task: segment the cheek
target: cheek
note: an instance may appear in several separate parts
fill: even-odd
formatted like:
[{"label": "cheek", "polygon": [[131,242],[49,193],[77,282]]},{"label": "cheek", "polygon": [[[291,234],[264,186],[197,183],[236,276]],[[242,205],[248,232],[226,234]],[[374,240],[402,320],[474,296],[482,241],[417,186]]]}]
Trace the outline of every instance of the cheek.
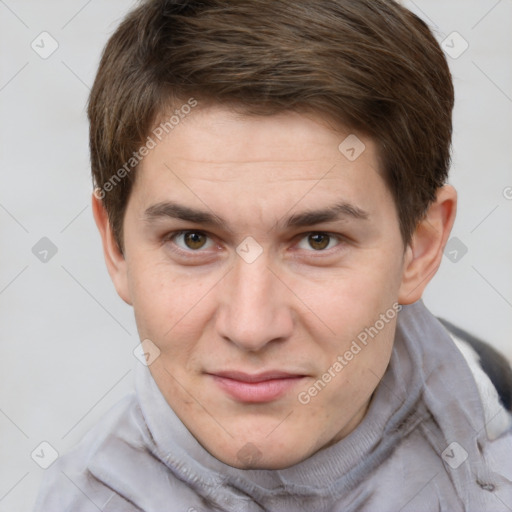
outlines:
[{"label": "cheek", "polygon": [[397,299],[400,282],[400,273],[397,263],[382,262],[377,258],[370,255],[367,259],[369,264],[365,265],[361,260],[360,266],[355,265],[338,273],[327,280],[317,283],[313,286],[309,283],[302,283],[301,290],[297,294],[305,298],[304,301],[310,308],[330,329],[332,337],[337,345],[345,343],[356,337],[363,329],[374,324],[379,317],[391,308]]},{"label": "cheek", "polygon": [[185,313],[184,309],[188,301],[186,297],[187,289],[183,290],[176,278],[162,266],[141,262],[131,265],[130,284],[133,300],[133,305],[139,331],[145,331],[140,333],[156,342],[161,343],[166,332],[174,326]]},{"label": "cheek", "polygon": [[325,367],[320,370],[331,375],[329,388],[323,399],[324,403],[332,404],[331,411],[340,410],[339,414],[355,413],[357,408],[369,398],[386,370],[393,346],[398,306],[393,307],[394,302],[388,298],[378,297],[372,294],[355,296],[344,309],[344,314],[338,316],[338,321],[331,326],[336,333],[322,349],[327,356]]},{"label": "cheek", "polygon": [[218,280],[211,276],[202,277],[179,274],[166,263],[154,264],[141,262],[132,266],[130,284],[136,321],[141,339],[148,338],[158,346],[163,353],[168,352],[177,355],[178,348],[187,350],[194,341],[200,338],[206,320],[211,314],[211,294],[215,292],[213,288]]}]

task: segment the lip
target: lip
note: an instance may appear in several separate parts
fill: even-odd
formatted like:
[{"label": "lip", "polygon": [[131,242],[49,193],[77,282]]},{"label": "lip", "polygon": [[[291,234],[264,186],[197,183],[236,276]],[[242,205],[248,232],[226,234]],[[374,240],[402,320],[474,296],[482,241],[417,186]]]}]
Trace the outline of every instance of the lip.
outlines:
[{"label": "lip", "polygon": [[299,383],[306,376],[280,371],[271,371],[255,374],[251,374],[235,371],[222,371],[224,372],[210,373],[208,374],[219,387],[232,398],[240,402],[253,403],[262,403],[276,400],[284,395]]}]

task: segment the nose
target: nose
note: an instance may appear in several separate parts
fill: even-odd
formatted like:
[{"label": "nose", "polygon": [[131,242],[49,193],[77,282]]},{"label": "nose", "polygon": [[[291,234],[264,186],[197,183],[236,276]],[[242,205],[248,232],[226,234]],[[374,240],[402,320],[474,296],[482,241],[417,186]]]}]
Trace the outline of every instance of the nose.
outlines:
[{"label": "nose", "polygon": [[256,352],[261,350],[272,342],[282,341],[290,337],[293,331],[294,322],[291,304],[291,293],[276,276],[276,272],[269,269],[267,258],[262,254],[256,261],[249,263],[238,257],[234,268],[223,280],[216,320],[216,328],[219,335],[245,351]]}]

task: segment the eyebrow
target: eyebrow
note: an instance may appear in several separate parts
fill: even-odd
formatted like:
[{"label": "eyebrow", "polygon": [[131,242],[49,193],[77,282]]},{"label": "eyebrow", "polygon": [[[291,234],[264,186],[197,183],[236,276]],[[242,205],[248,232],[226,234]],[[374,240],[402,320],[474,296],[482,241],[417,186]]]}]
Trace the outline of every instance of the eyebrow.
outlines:
[{"label": "eyebrow", "polygon": [[[369,213],[362,209],[345,201],[343,201],[328,207],[317,210],[309,210],[291,215],[285,219],[277,222],[276,226],[281,224],[286,228],[297,228],[311,226],[322,223],[353,219],[354,220],[367,220],[369,217]],[[146,209],[144,213],[144,220],[150,222],[162,218],[172,218],[221,229],[229,229],[227,221],[216,215],[205,210],[196,209],[170,201],[166,201],[151,206]]]}]

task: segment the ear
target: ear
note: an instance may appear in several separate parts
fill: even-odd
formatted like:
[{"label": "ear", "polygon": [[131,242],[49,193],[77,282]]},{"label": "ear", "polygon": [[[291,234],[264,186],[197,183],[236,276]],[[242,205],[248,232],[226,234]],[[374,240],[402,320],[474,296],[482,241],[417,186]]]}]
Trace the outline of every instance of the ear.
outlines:
[{"label": "ear", "polygon": [[110,276],[118,294],[126,303],[131,305],[131,301],[128,283],[128,273],[126,260],[118,246],[112,231],[108,216],[103,204],[102,200],[93,193],[92,196],[92,208],[95,221],[101,236],[105,261]]},{"label": "ear", "polygon": [[457,194],[454,188],[448,184],[438,189],[436,200],[430,206],[424,218],[417,226],[410,243],[406,249],[402,279],[398,300],[400,304],[410,304],[420,299],[427,285],[435,274],[440,265],[444,249],[452,228],[456,214]]}]

